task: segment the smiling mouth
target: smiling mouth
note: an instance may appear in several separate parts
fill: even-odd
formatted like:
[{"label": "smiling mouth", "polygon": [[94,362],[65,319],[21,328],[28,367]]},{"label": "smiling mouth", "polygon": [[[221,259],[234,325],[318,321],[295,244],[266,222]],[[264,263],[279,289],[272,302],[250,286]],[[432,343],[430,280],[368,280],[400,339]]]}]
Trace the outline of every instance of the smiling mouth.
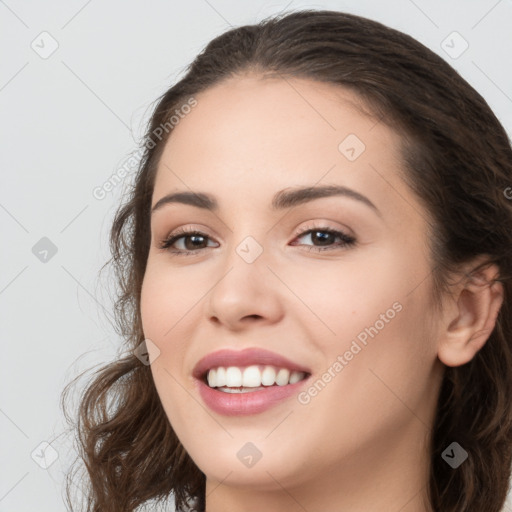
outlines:
[{"label": "smiling mouth", "polygon": [[234,366],[223,367],[221,366],[209,369],[203,375],[202,380],[207,386],[220,392],[229,393],[247,393],[264,390],[273,387],[282,387],[295,384],[309,377],[309,373],[301,371],[297,371],[271,365],[252,365],[244,367]]}]

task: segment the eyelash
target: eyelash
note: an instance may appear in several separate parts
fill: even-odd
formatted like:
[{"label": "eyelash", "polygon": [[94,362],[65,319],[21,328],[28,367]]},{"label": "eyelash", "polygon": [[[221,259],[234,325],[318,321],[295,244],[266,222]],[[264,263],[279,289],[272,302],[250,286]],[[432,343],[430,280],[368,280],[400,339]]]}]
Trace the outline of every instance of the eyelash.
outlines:
[{"label": "eyelash", "polygon": [[[173,255],[184,256],[195,255],[207,248],[202,248],[192,251],[171,249],[171,246],[178,240],[187,236],[200,236],[204,238],[209,239],[208,235],[193,229],[181,228],[165,239],[160,241],[159,248],[168,251]],[[322,252],[328,250],[333,250],[345,247],[352,247],[356,242],[355,238],[340,231],[325,227],[309,227],[304,230],[295,233],[294,236],[298,238],[311,233],[318,232],[327,233],[341,238],[342,242],[333,247],[319,247],[311,245],[309,251]]]}]

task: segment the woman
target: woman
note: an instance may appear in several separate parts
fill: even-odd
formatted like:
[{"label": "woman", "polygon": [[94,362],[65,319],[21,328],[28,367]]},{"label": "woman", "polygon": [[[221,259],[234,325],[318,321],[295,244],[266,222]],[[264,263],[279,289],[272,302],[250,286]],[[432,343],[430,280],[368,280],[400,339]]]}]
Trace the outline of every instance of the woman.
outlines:
[{"label": "woman", "polygon": [[116,313],[131,354],[104,367],[89,385],[79,409],[81,452],[89,474],[88,510],[126,512],[173,495],[179,510],[236,511],[266,510],[499,512],[505,501],[510,473],[512,450],[512,312],[511,307],[512,205],[508,191],[512,181],[512,150],[506,133],[482,97],[443,60],[411,37],[371,20],[339,12],[307,10],[269,19],[257,25],[233,29],[211,41],[190,67],[186,75],[160,98],[147,129],[144,154],[131,196],[118,210],[111,232],[112,260],[121,290]]}]

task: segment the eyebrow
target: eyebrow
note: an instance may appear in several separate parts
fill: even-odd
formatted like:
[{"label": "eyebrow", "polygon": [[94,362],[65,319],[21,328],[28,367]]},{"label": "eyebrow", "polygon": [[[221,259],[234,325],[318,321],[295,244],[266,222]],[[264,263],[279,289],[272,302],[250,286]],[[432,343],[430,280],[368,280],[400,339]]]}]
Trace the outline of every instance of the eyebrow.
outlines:
[{"label": "eyebrow", "polygon": [[[310,201],[315,199],[336,196],[342,196],[359,201],[371,208],[376,213],[381,217],[381,214],[377,207],[365,196],[356,191],[346,187],[338,185],[321,186],[298,188],[281,190],[275,194],[272,200],[271,206],[274,211],[290,208]],[[207,193],[183,191],[168,194],[156,202],[151,211],[153,213],[167,204],[176,203],[185,204],[212,211],[217,212],[219,209],[218,203],[215,197]]]}]

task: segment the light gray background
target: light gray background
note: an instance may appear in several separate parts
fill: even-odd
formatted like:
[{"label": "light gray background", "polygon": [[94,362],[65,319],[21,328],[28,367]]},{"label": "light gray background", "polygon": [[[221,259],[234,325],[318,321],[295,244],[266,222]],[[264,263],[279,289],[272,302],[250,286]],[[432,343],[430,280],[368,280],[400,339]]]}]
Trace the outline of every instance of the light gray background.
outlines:
[{"label": "light gray background", "polygon": [[[63,511],[63,476],[73,458],[73,439],[66,429],[59,405],[60,393],[67,382],[84,369],[116,357],[120,342],[108,320],[112,305],[105,287],[109,277],[98,280],[98,271],[109,256],[107,238],[114,211],[133,172],[101,201],[91,192],[107,180],[136,148],[153,101],[169,86],[207,42],[231,26],[251,24],[280,11],[301,8],[328,8],[366,16],[408,33],[448,60],[484,97],[508,131],[512,134],[512,32],[512,0],[405,0],[379,1],[359,0],[315,2],[285,1],[192,0],[185,2],[100,0],[35,2],[0,1],[0,112],[1,168],[0,215],[2,238],[0,292],[2,354],[0,372],[2,380],[0,402],[1,453],[0,512]],[[30,456],[42,442],[49,442],[60,457],[47,469],[41,468]],[[31,250],[45,236],[57,247],[57,253],[43,262]],[[456,59],[452,53],[461,51],[462,39],[445,39],[456,30],[470,46]],[[442,47],[444,39],[453,47],[451,57]],[[55,52],[47,57],[52,44],[59,44]]]}]

